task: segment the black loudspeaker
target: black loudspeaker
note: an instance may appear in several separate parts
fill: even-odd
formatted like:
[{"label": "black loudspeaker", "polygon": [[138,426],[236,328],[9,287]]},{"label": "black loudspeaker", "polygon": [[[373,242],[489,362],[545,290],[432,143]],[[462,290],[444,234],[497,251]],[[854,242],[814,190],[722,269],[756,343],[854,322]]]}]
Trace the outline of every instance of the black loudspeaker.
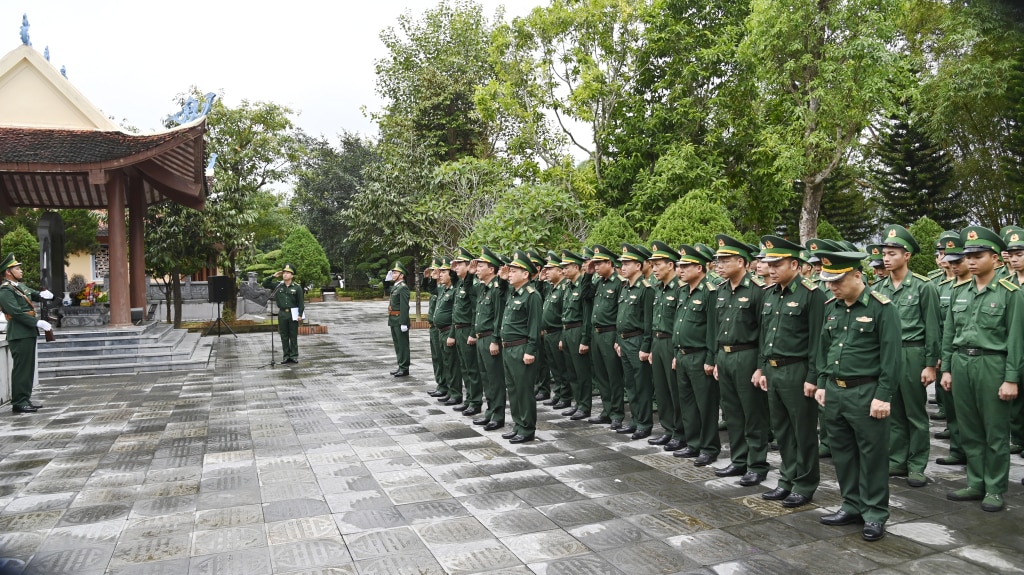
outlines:
[{"label": "black loudspeaker", "polygon": [[208,303],[222,303],[227,301],[231,298],[230,287],[230,278],[226,276],[210,276],[208,279]]}]

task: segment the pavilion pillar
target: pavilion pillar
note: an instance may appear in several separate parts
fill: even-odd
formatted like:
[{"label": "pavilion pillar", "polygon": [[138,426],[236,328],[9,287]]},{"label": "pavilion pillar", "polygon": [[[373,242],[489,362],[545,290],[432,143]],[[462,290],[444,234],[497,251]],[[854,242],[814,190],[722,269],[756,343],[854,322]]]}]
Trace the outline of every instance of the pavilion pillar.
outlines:
[{"label": "pavilion pillar", "polygon": [[147,306],[147,291],[148,287],[146,279],[144,236],[145,230],[146,201],[141,177],[135,176],[129,180],[128,206],[129,210],[129,256],[130,286],[131,291],[130,308],[142,308],[144,320]]},{"label": "pavilion pillar", "polygon": [[110,327],[125,327],[131,325],[128,256],[127,249],[128,245],[125,220],[126,214],[126,197],[124,175],[122,170],[112,170],[106,183],[108,220],[109,263],[110,281],[109,291],[110,295]]}]

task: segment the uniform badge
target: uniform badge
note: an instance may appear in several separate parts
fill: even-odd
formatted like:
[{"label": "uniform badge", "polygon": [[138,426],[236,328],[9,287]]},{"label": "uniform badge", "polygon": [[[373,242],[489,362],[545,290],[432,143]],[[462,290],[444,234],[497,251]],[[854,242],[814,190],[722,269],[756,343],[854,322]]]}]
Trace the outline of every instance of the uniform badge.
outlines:
[{"label": "uniform badge", "polygon": [[737,301],[741,302],[745,302],[749,301],[749,298],[745,297],[741,297],[737,299],[739,300]]},{"label": "uniform badge", "polygon": [[791,301],[786,303],[786,306],[792,308],[799,307],[799,303],[794,301]]},{"label": "uniform badge", "polygon": [[764,243],[764,247],[770,249],[771,249],[774,247],[772,242],[770,241],[765,241]]},{"label": "uniform badge", "polygon": [[893,228],[889,230],[888,235],[889,238],[893,238],[897,236],[897,232],[895,228]]},{"label": "uniform badge", "polygon": [[667,296],[666,300],[667,299],[669,301],[674,301],[675,299],[675,297],[671,296]]},{"label": "uniform badge", "polygon": [[873,318],[866,316],[861,316],[856,318],[856,321],[865,323],[874,321],[873,320]]},{"label": "uniform badge", "polygon": [[692,300],[695,305],[699,305],[703,302],[700,300]]},{"label": "uniform badge", "polygon": [[968,233],[967,238],[969,240],[976,240],[978,239],[978,235],[976,231],[972,230]]}]

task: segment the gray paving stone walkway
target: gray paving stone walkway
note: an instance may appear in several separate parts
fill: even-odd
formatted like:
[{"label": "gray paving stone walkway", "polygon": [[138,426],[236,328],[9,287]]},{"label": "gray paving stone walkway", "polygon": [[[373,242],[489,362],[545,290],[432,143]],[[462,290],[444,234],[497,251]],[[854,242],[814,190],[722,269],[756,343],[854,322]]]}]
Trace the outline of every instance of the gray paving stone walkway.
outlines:
[{"label": "gray paving stone walkway", "polygon": [[[99,575],[183,575],[515,573],[566,574],[605,573],[829,574],[876,573],[1007,573],[1024,571],[1022,459],[1013,455],[1007,511],[985,514],[976,503],[946,502],[945,491],[963,485],[963,467],[928,467],[929,486],[911,490],[902,479],[892,480],[892,517],[884,541],[864,543],[857,527],[828,528],[817,519],[840,502],[833,468],[827,459],[814,505],[792,512],[759,497],[763,489],[738,487],[737,478],[717,479],[712,472],[596,425],[569,421],[541,405],[536,442],[513,446],[425,395],[433,386],[425,330],[413,331],[413,377],[396,380],[387,374],[393,365],[385,302],[311,304],[307,316],[329,325],[330,335],[300,337],[300,365],[258,368],[269,361],[269,335],[225,336],[215,343],[215,369],[205,372],[55,380],[42,383],[35,396],[46,408],[33,416],[0,413],[0,573]],[[934,441],[932,459],[947,452],[943,442]],[[765,485],[773,488],[778,474],[772,473]]]}]

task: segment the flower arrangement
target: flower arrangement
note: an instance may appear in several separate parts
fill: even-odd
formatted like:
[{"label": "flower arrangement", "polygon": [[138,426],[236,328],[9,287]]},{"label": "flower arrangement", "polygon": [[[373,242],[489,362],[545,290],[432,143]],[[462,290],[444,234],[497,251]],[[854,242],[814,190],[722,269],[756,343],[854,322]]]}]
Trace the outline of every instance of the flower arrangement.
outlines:
[{"label": "flower arrangement", "polygon": [[80,306],[89,306],[93,305],[100,300],[101,297],[105,299],[107,295],[95,283],[90,282],[75,296],[81,301]]}]

